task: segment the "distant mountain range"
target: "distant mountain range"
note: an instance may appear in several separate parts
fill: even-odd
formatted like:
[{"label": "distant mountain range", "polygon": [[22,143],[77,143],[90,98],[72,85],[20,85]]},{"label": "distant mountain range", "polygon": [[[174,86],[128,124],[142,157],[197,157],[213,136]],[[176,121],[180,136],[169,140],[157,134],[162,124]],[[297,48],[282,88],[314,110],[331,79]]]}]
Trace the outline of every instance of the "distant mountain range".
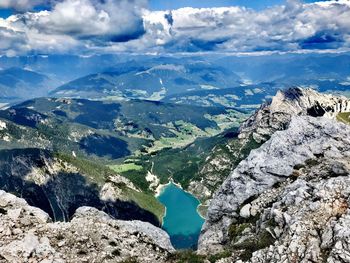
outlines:
[{"label": "distant mountain range", "polygon": [[75,80],[64,85],[51,92],[50,95],[55,96],[69,96],[87,98],[134,98],[141,99],[160,100],[168,95],[179,94],[191,91],[223,89],[236,86],[240,84],[239,77],[232,71],[205,61],[188,61],[188,63],[179,63],[179,61],[175,64],[159,64],[151,62],[145,64],[139,63],[124,64],[120,65],[113,71],[94,74]]},{"label": "distant mountain range", "polygon": [[191,105],[208,106],[238,107],[248,109],[256,107],[274,95],[278,89],[290,86],[297,86],[312,87],[322,92],[337,92],[346,93],[349,89],[350,69],[348,65],[350,58],[348,54],[335,55],[305,54],[279,55],[248,57],[222,56],[172,57],[143,57],[139,60],[134,60],[117,64],[108,68],[104,71],[96,74],[92,74],[72,81],[52,91],[49,95],[57,97],[73,97],[107,99],[145,99]]},{"label": "distant mountain range", "polygon": [[213,106],[236,107],[247,109],[256,107],[274,95],[278,89],[293,86],[312,87],[322,92],[339,93],[349,93],[350,75],[350,54],[294,54],[255,56],[202,55],[192,56],[180,55],[176,56],[126,55],[106,55],[86,57],[78,56],[40,56],[9,58],[0,57],[0,67],[7,68],[0,72],[1,102],[7,102],[15,99],[22,100],[40,96],[65,97],[104,100],[118,100],[139,99],[205,106]]},{"label": "distant mountain range", "polygon": [[4,101],[25,99],[42,96],[47,94],[48,90],[54,88],[55,83],[50,78],[45,75],[32,71],[15,67],[0,71],[0,100]]}]

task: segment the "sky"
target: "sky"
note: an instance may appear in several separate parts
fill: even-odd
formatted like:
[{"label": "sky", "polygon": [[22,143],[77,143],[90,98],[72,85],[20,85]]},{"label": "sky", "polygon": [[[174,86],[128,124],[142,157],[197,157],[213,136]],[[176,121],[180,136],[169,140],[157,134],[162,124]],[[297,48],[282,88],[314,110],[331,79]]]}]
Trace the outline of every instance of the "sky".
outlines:
[{"label": "sky", "polygon": [[152,10],[156,10],[177,9],[183,7],[206,8],[218,7],[237,6],[243,6],[259,10],[267,7],[279,4],[283,4],[285,2],[282,0],[225,0],[178,0],[174,1],[170,0],[169,1],[155,0],[150,0],[150,7]]},{"label": "sky", "polygon": [[91,54],[124,52],[139,53],[167,53],[228,52],[232,53],[279,52],[325,52],[341,52],[350,48],[350,0],[333,0],[318,2],[310,0],[196,0],[55,0],[0,0],[0,54],[9,56],[43,54]]},{"label": "sky", "polygon": [[[149,4],[152,10],[158,10],[177,9],[183,7],[206,8],[219,7],[238,6],[242,6],[255,9],[256,10],[260,10],[276,5],[280,5],[285,3],[285,0],[151,0]],[[304,0],[305,3],[309,3],[316,2],[316,0]]]}]

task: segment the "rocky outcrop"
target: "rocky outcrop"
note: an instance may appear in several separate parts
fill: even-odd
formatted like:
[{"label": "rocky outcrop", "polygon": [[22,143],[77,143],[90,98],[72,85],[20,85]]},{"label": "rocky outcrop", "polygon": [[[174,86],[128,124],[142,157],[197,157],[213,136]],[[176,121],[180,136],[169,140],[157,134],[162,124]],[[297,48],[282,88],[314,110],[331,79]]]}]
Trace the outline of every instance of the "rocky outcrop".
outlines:
[{"label": "rocky outcrop", "polygon": [[235,136],[227,141],[224,145],[218,145],[213,149],[211,154],[207,159],[198,172],[197,181],[192,181],[188,190],[198,197],[203,201],[209,202],[215,191],[223,182],[229,174],[238,164],[242,160],[249,154],[250,150],[257,148],[263,143],[269,139],[273,133],[279,130],[284,130],[287,128],[292,116],[323,116],[333,119],[341,112],[350,112],[350,100],[344,97],[340,97],[318,93],[314,90],[301,88],[289,88],[289,89],[278,91],[271,101],[264,104],[247,120],[242,124],[239,130],[238,138]]},{"label": "rocky outcrop", "polygon": [[290,88],[283,91],[278,91],[271,101],[262,105],[259,110],[241,125],[239,137],[241,139],[247,139],[251,137],[257,142],[260,143],[265,142],[276,131],[285,129],[293,116],[306,116],[319,117],[323,116],[334,119],[338,113],[345,112],[350,112],[350,100],[345,97],[339,97],[327,94],[321,94],[312,89],[294,88]]},{"label": "rocky outcrop", "polygon": [[29,206],[25,200],[0,190],[0,262],[120,262],[126,260],[134,260],[138,262],[165,262],[170,252],[174,251],[167,234],[162,230],[148,223],[137,221],[127,221],[115,220],[103,212],[91,207],[82,207],[77,210],[70,222],[57,222],[53,223],[48,214],[38,208]]},{"label": "rocky outcrop", "polygon": [[348,230],[343,232],[349,217],[350,177],[350,127],[346,125],[326,117],[317,118],[304,116],[293,116],[286,130],[275,132],[270,139],[258,149],[252,151],[248,157],[237,166],[215,195],[209,208],[207,220],[202,230],[199,243],[199,252],[204,253],[215,253],[229,248],[232,252],[232,256],[227,262],[238,260],[256,262],[327,262],[338,262],[349,253],[347,234]]},{"label": "rocky outcrop", "polygon": [[227,141],[216,146],[200,168],[196,177],[195,180],[190,183],[188,190],[202,201],[203,204],[207,205],[210,201],[213,195],[230,173],[239,163],[242,160],[248,155],[251,149],[257,148],[261,145],[252,140],[247,140],[243,142],[238,139],[236,134],[234,137],[227,140]]}]

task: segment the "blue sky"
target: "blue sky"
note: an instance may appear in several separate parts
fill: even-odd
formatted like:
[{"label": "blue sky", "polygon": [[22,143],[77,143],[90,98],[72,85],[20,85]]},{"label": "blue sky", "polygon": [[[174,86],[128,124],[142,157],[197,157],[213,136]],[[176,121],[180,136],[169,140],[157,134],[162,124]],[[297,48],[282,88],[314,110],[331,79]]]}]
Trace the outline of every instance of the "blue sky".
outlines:
[{"label": "blue sky", "polygon": [[[0,7],[0,17],[5,18],[6,18],[15,13],[13,9],[5,9]],[[34,7],[33,11],[37,11],[46,10],[50,9],[49,6],[43,5],[39,5],[35,7]]]},{"label": "blue sky", "polygon": [[13,12],[9,9],[1,9],[0,7],[0,17],[5,18],[11,15],[12,13]]},{"label": "blue sky", "polygon": [[[285,3],[285,0],[149,0],[149,6],[151,10],[162,10],[177,9],[183,7],[191,7],[200,8],[209,7],[207,8],[214,7],[239,6],[243,6],[255,9],[256,10],[260,10],[271,6],[283,4]],[[0,17],[5,18],[9,16],[14,13],[11,9],[0,9]],[[36,11],[44,9],[48,9],[47,6],[37,6],[34,10]],[[304,2],[317,2],[314,0],[304,0]]]},{"label": "blue sky", "polygon": [[197,8],[204,7],[212,7],[231,6],[235,6],[237,5],[244,6],[256,9],[260,9],[265,8],[272,5],[280,4],[284,2],[283,0],[226,0],[171,0],[166,1],[158,0],[151,0],[150,5],[153,10],[176,9],[182,7],[199,7]]},{"label": "blue sky", "polygon": [[[216,7],[237,6],[243,6],[255,9],[256,10],[260,10],[271,6],[283,4],[285,3],[285,0],[150,0],[150,8],[154,10],[162,10],[175,9],[183,7],[194,7],[198,8],[207,7]],[[314,0],[304,0],[303,2],[309,3],[312,2],[317,2]],[[321,1],[328,1],[326,0],[318,0]]]}]

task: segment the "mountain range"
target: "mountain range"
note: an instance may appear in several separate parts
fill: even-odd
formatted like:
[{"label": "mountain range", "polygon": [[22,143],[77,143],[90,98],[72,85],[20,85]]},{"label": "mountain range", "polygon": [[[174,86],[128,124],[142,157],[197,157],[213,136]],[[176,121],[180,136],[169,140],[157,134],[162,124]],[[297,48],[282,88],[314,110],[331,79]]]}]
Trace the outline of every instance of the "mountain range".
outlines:
[{"label": "mountain range", "polygon": [[[47,57],[43,56],[21,57],[12,58],[0,57],[0,66],[6,70],[2,74],[13,74],[11,71],[22,69],[29,70],[15,74],[20,76],[29,75],[23,78],[15,85],[6,77],[2,84],[6,87],[10,85],[13,91],[10,97],[8,88],[4,88],[2,102],[9,102],[12,97],[24,100],[36,96],[66,97],[105,100],[116,100],[141,99],[207,106],[239,107],[249,110],[270,99],[278,89],[295,85],[299,86],[312,87],[322,92],[345,94],[348,90],[350,71],[348,64],[349,54],[282,54],[254,56],[228,56],[223,54],[190,56],[182,55],[175,56],[171,55],[165,56],[140,55],[128,56],[123,54],[110,56],[99,55],[93,56],[77,56],[59,55]],[[35,83],[33,74],[41,75],[41,80],[37,75]],[[28,87],[29,92],[24,92],[23,87]]]},{"label": "mountain range", "polygon": [[15,67],[0,70],[0,101],[3,102],[14,101],[18,101],[30,98],[43,96],[47,94],[47,92],[55,87],[55,82],[45,75],[33,71]]}]

